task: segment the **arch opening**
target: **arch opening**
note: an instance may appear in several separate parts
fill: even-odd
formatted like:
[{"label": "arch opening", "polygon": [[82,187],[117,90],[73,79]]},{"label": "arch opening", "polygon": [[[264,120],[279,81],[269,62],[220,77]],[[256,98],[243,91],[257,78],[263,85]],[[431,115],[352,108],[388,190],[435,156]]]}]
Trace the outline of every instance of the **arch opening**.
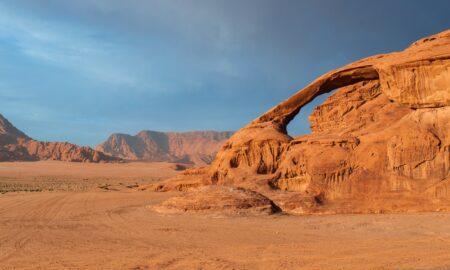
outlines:
[{"label": "arch opening", "polygon": [[[250,126],[270,122],[280,131],[288,135],[287,125],[297,116],[301,109],[305,109],[305,106],[309,104],[318,97],[325,94],[329,94],[337,89],[365,81],[379,80],[379,75],[377,70],[371,65],[365,65],[363,66],[356,66],[344,67],[321,76],[303,89],[256,119],[249,124]],[[305,123],[304,117],[299,119]],[[311,110],[310,106],[306,108]]]},{"label": "arch opening", "polygon": [[[271,114],[274,111],[283,113],[272,120],[281,124],[282,131],[283,130],[292,137],[309,134],[311,133],[311,124],[309,117],[316,108],[318,106],[322,104],[327,98],[335,93],[339,89],[359,83],[368,81],[379,80],[379,75],[376,69],[371,66],[367,66],[349,69],[342,69],[325,75],[319,78],[302,90],[272,110],[267,113]],[[290,122],[294,120],[293,124]],[[301,112],[300,117],[298,114]]]},{"label": "arch opening", "polygon": [[286,128],[288,136],[295,137],[311,134],[312,132],[311,126],[311,122],[309,118],[314,111],[318,106],[322,104],[331,96],[337,92],[341,88],[337,88],[327,93],[320,95],[310,102],[303,106],[299,112],[288,124]]}]

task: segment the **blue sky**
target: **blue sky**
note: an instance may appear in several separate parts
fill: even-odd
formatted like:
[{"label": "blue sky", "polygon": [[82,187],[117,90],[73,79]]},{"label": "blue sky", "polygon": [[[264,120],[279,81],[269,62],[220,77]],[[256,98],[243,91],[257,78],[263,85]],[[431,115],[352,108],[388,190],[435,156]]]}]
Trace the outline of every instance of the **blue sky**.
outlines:
[{"label": "blue sky", "polygon": [[[287,98],[319,75],[353,61],[375,54],[401,50],[418,39],[450,28],[450,0],[421,1],[407,0],[356,1],[350,0],[284,1],[252,0],[184,0],[130,1],[114,0],[5,0],[0,2],[0,112],[19,128],[35,139],[53,141],[68,141],[82,145],[97,145],[115,131],[134,134],[143,129],[166,131],[211,130],[236,130],[281,101]],[[292,135],[309,132],[307,116],[324,97],[319,97],[299,114],[288,128]]]}]

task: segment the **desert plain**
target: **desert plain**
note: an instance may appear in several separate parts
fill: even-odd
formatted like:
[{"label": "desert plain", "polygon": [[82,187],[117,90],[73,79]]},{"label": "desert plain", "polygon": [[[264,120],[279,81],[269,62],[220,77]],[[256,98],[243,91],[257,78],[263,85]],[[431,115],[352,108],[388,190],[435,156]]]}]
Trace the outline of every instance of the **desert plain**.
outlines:
[{"label": "desert plain", "polygon": [[[66,142],[51,142],[32,139],[0,114],[0,270],[15,269],[329,269],[401,269],[427,270],[450,269],[450,29],[416,41],[402,51],[371,56],[327,72],[291,96],[235,132],[204,131],[184,132],[164,132],[144,130],[134,135],[115,133],[95,149]],[[288,125],[304,108],[320,95],[329,95],[309,116],[310,134],[289,135]]]},{"label": "desert plain", "polygon": [[423,213],[365,214],[289,215],[280,213],[269,215],[229,216],[221,214],[161,214],[153,210],[153,206],[178,194],[178,192],[162,192],[140,191],[138,186],[161,181],[178,173],[173,163],[116,163],[106,164],[72,163],[53,161],[0,163],[0,269],[238,269],[450,269],[450,212]]}]

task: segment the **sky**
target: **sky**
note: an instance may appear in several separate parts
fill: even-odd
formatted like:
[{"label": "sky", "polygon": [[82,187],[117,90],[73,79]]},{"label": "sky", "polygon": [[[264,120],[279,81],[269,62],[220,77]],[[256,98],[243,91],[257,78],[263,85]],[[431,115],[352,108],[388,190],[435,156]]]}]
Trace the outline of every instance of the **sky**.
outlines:
[{"label": "sky", "polygon": [[[356,60],[376,54],[402,50],[416,40],[450,28],[450,0],[421,1],[409,0],[304,0],[126,0],[0,0],[0,112],[17,127],[35,139],[50,141],[68,141],[81,145],[96,146],[114,132],[134,134],[141,130],[174,131],[213,130],[237,130],[261,114],[298,91],[322,74]],[[325,97],[321,96],[305,107],[288,127],[291,135],[309,133],[308,115]]]}]

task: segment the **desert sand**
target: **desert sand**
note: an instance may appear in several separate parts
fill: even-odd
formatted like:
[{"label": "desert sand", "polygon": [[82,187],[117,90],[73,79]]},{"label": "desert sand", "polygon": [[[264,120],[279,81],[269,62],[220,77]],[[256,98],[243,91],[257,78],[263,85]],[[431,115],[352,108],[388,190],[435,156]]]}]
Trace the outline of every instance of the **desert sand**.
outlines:
[{"label": "desert sand", "polygon": [[280,214],[245,216],[229,216],[218,213],[204,214],[160,214],[152,207],[174,196],[178,196],[179,192],[158,192],[140,191],[134,186],[162,180],[177,174],[172,163],[146,163],[104,164],[45,162],[26,162],[0,163],[0,182],[2,187],[33,187],[36,191],[9,191],[0,195],[0,269],[339,269],[449,269],[450,263],[450,213],[432,213],[361,215],[306,215],[300,216]]},{"label": "desert sand", "polygon": [[33,191],[37,192],[46,191],[82,191],[95,190],[99,188],[106,190],[112,189],[117,190],[125,188],[131,189],[143,183],[150,183],[176,175],[177,164],[165,163],[92,163],[83,163],[52,161],[40,161],[36,162],[0,162],[0,194],[10,192]]}]

